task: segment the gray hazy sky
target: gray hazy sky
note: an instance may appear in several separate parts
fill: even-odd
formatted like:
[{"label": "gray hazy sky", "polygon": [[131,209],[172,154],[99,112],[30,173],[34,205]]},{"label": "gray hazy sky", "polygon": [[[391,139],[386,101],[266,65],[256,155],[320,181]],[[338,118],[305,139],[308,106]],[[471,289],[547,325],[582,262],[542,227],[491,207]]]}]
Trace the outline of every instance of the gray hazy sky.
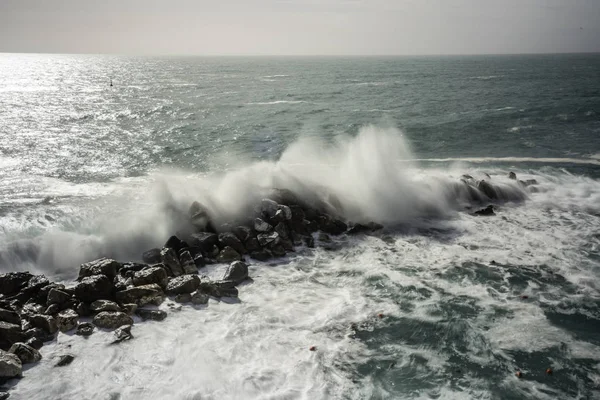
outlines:
[{"label": "gray hazy sky", "polygon": [[249,54],[284,55],[369,55],[581,52],[600,51],[600,0],[168,0],[0,0],[0,52],[119,53],[152,54],[245,55]]}]

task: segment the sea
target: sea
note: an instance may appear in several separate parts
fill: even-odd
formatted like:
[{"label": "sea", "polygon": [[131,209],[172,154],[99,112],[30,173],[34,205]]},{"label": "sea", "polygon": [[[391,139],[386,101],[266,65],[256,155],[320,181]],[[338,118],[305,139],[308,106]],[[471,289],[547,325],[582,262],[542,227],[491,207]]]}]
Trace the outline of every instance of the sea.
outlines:
[{"label": "sea", "polygon": [[[43,360],[24,368],[23,378],[10,384],[11,399],[216,399],[600,399],[600,54],[403,57],[147,57],[94,55],[0,54],[0,272],[28,270],[62,282],[73,282],[81,263],[105,256],[124,261],[140,261],[143,250],[162,245],[178,228],[177,210],[187,210],[195,199],[208,206],[219,223],[237,214],[269,188],[301,189],[335,196],[344,207],[346,220],[382,223],[384,230],[365,235],[334,237],[328,246],[300,247],[283,258],[264,262],[249,260],[251,281],[240,286],[239,300],[211,300],[207,306],[169,307],[166,321],[135,323],[131,341],[109,346],[111,332],[97,332],[88,339],[63,332],[41,349]],[[490,182],[520,195],[494,202],[496,216],[477,216],[473,212],[489,204],[469,202],[451,190],[465,175]],[[69,367],[55,368],[56,357],[66,352],[76,357]],[[224,266],[212,265],[204,273],[218,277]],[[519,180],[537,182],[526,188],[508,177],[513,171]]]}]

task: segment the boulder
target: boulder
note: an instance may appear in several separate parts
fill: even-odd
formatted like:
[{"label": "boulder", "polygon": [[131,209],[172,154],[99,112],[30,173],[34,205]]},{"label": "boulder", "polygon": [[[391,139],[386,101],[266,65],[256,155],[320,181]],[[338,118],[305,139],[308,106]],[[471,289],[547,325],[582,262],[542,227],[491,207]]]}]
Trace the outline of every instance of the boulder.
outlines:
[{"label": "boulder", "polygon": [[43,314],[53,316],[57,314],[61,309],[57,304],[50,304],[46,309]]},{"label": "boulder", "polygon": [[12,378],[20,377],[22,374],[22,363],[20,359],[14,354],[0,350],[0,382],[2,382]]},{"label": "boulder", "polygon": [[272,232],[268,233],[261,233],[257,235],[257,237],[259,244],[263,247],[277,244],[279,240],[279,234],[276,232]]},{"label": "boulder", "polygon": [[90,303],[96,300],[105,299],[111,299],[112,297],[113,287],[110,279],[104,275],[93,275],[95,276],[85,277],[74,287],[76,297],[82,301]]},{"label": "boulder", "polygon": [[121,305],[122,311],[129,315],[133,315],[137,309],[138,308],[137,304],[133,303],[129,304],[123,304]]},{"label": "boulder", "polygon": [[197,267],[194,259],[189,251],[186,250],[181,252],[179,257],[180,261],[184,274],[195,274],[199,271]]},{"label": "boulder", "polygon": [[93,319],[93,324],[101,328],[110,329],[115,329],[123,325],[133,325],[133,319],[125,313],[121,312],[112,312],[102,312],[96,315]]},{"label": "boulder", "polygon": [[202,294],[206,294],[215,297],[238,297],[238,291],[236,287],[234,282],[230,281],[215,281],[211,282],[202,282],[198,288],[198,292]]},{"label": "boulder", "polygon": [[14,311],[1,308],[0,309],[0,321],[8,322],[8,323],[20,325],[21,324],[21,320],[19,314]]},{"label": "boulder", "polygon": [[39,304],[33,303],[28,303],[22,307],[21,312],[20,310],[21,317],[25,317],[25,316],[29,317],[33,315],[39,314],[43,314],[46,309],[45,307]]},{"label": "boulder", "polygon": [[78,322],[79,316],[73,309],[67,309],[58,313],[56,317],[56,323],[59,330],[64,333],[73,329],[77,326]]},{"label": "boulder", "polygon": [[197,268],[201,268],[205,266],[206,264],[206,260],[202,254],[201,253],[194,255],[194,264],[195,264]]},{"label": "boulder", "polygon": [[188,247],[188,244],[184,241],[180,239],[176,236],[171,236],[167,241],[164,246],[166,248],[172,248],[177,253],[178,253],[183,249]]},{"label": "boulder", "polygon": [[214,246],[218,245],[218,235],[214,233],[206,232],[202,232],[200,233],[196,233],[191,236],[191,244],[195,247],[199,248],[203,253],[208,253]]},{"label": "boulder", "polygon": [[286,255],[286,251],[284,247],[280,244],[276,244],[276,245],[271,246],[270,250],[271,250],[272,255],[275,257],[282,257]]},{"label": "boulder", "polygon": [[334,235],[338,235],[346,232],[347,228],[347,224],[342,221],[338,219],[333,218],[327,215],[322,215],[317,218],[317,223],[320,230],[326,233]]},{"label": "boulder", "polygon": [[508,178],[512,180],[517,180],[517,177],[515,173],[511,171],[510,173],[509,171]]},{"label": "boulder", "polygon": [[123,341],[132,339],[133,337],[131,330],[132,326],[129,324],[118,327],[114,332],[115,339],[112,343],[114,344],[119,343]]},{"label": "boulder", "polygon": [[34,327],[42,329],[45,333],[53,334],[58,331],[58,327],[55,318],[51,316],[47,315],[38,314],[28,318]]},{"label": "boulder", "polygon": [[193,293],[192,292],[191,299],[192,304],[198,305],[207,304],[209,299],[208,295],[199,291],[197,291]]},{"label": "boulder", "polygon": [[74,359],[74,356],[70,355],[66,354],[68,355],[62,355],[59,357],[59,361],[55,364],[55,367],[62,367],[71,364]]},{"label": "boulder", "polygon": [[228,232],[219,234],[219,240],[222,246],[224,247],[228,246],[234,249],[237,253],[242,254],[247,253],[246,249],[243,244],[234,233]]},{"label": "boulder", "polygon": [[171,273],[170,275],[176,276],[180,276],[184,273],[183,269],[180,264],[177,254],[174,249],[168,248],[163,248],[161,251],[161,256],[162,262],[165,266]]},{"label": "boulder", "polygon": [[78,278],[79,281],[86,277],[97,275],[103,275],[107,276],[111,281],[116,276],[117,272],[121,265],[116,261],[112,259],[105,258],[101,258],[81,265]]},{"label": "boulder", "polygon": [[168,278],[167,273],[165,269],[159,266],[150,266],[152,267],[147,267],[135,273],[133,277],[133,284],[136,286],[140,286],[150,284],[156,284],[164,288],[168,282]]},{"label": "boulder", "polygon": [[192,295],[189,293],[182,293],[184,294],[179,294],[174,297],[174,301],[178,303],[188,303],[192,301]]},{"label": "boulder", "polygon": [[180,294],[191,293],[196,290],[199,286],[200,282],[200,278],[196,275],[185,275],[175,278],[171,279],[166,288],[166,292],[171,295],[176,295]]},{"label": "boulder", "polygon": [[243,259],[239,253],[229,246],[225,246],[219,253],[216,258],[217,262],[224,263],[230,262]]},{"label": "boulder", "polygon": [[55,304],[61,307],[67,303],[72,299],[72,295],[62,290],[56,288],[52,288],[48,293],[47,298],[47,304],[50,305]]},{"label": "boulder", "polygon": [[258,232],[262,233],[271,231],[273,228],[271,225],[260,218],[256,218],[254,221],[254,229]]},{"label": "boulder", "polygon": [[245,246],[248,252],[251,253],[253,252],[261,249],[261,245],[256,237],[251,237],[245,242]]},{"label": "boulder", "polygon": [[0,274],[0,294],[6,296],[10,296],[18,293],[21,289],[25,287],[33,275],[28,272],[12,272],[8,273]]},{"label": "boulder", "polygon": [[222,280],[230,280],[238,284],[242,282],[248,278],[248,268],[247,264],[241,261],[235,261],[230,264],[225,273]]},{"label": "boulder", "polygon": [[9,352],[17,356],[22,364],[27,364],[34,363],[40,361],[42,357],[38,350],[24,343],[14,343],[9,350]]},{"label": "boulder", "polygon": [[163,320],[167,317],[167,313],[165,311],[159,310],[139,309],[135,312],[139,316],[144,320],[162,321]]},{"label": "boulder", "polygon": [[265,249],[259,249],[261,250],[257,250],[250,253],[250,257],[256,260],[261,261],[266,261],[274,257],[273,256],[272,254],[269,250]]},{"label": "boulder", "polygon": [[275,226],[274,230],[281,238],[285,239],[289,238],[289,231],[285,223],[284,222],[280,222]]},{"label": "boulder", "polygon": [[238,239],[241,243],[245,243],[251,236],[251,230],[249,227],[243,226],[238,226],[234,228],[233,228],[232,232]]},{"label": "boulder", "polygon": [[81,303],[78,303],[75,310],[81,317],[88,317],[92,315],[89,305],[89,304],[83,302],[79,302]]},{"label": "boulder", "polygon": [[76,334],[82,336],[86,337],[92,335],[95,328],[95,326],[91,323],[87,322],[83,322],[78,325],[76,330]]},{"label": "boulder", "polygon": [[[131,262],[128,262],[123,264],[119,271],[119,275],[116,277],[119,277],[130,278],[134,276],[136,271],[137,272],[149,266],[147,264]],[[159,262],[160,264],[160,259]]]},{"label": "boulder", "polygon": [[276,213],[279,209],[279,204],[276,202],[270,199],[262,199],[260,205],[260,214],[264,217],[268,219],[270,219],[274,217]]},{"label": "boulder", "polygon": [[22,331],[20,323],[18,325],[2,321],[0,321],[0,348],[8,350],[13,343],[25,341],[26,337]]},{"label": "boulder", "polygon": [[139,306],[142,306],[148,304],[152,304],[159,305],[164,300],[165,296],[160,286],[156,284],[149,284],[130,288],[116,293],[116,298],[119,303],[124,304],[134,303]]},{"label": "boulder", "polygon": [[43,342],[40,338],[36,337],[31,337],[33,338],[30,338],[24,343],[31,347],[37,350],[41,349],[43,346]]},{"label": "boulder", "polygon": [[142,259],[145,263],[150,264],[156,264],[161,262],[161,249],[157,248],[154,248],[147,251],[142,254]]}]

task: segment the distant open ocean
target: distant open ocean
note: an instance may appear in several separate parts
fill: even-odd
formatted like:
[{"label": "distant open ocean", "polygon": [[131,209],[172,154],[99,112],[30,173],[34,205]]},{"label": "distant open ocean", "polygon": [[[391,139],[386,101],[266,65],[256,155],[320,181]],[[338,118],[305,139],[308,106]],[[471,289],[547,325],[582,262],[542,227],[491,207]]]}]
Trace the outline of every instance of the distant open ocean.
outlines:
[{"label": "distant open ocean", "polygon": [[[600,399],[600,54],[357,58],[319,57],[262,57],[168,58],[80,55],[0,54],[0,272],[31,270],[59,281],[75,279],[81,263],[103,256],[138,262],[148,248],[159,247],[178,229],[168,208],[186,209],[197,199],[218,215],[233,215],[263,187],[304,187],[334,194],[348,208],[347,219],[381,222],[386,230],[375,235],[334,238],[334,246],[298,249],[296,253],[271,262],[250,262],[251,283],[241,287],[239,303],[211,301],[203,310],[186,306],[163,321],[135,324],[135,339],[117,346],[106,346],[107,333],[99,332],[87,339],[64,333],[42,348],[43,361],[24,371],[24,378],[11,389],[11,399],[495,399]],[[496,217],[478,217],[471,213],[481,205],[451,200],[452,185],[465,174],[492,182],[525,196],[496,204]],[[52,356],[67,349],[77,357],[69,367],[54,369]],[[507,176],[512,170],[520,180],[536,180],[535,190],[522,188]],[[208,273],[220,273],[216,265]]]}]

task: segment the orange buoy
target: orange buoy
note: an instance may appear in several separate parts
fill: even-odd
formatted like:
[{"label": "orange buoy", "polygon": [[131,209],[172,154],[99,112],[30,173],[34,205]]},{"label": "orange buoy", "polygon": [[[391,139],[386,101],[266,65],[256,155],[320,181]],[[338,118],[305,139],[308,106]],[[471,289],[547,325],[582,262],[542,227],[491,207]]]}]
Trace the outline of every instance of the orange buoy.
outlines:
[{"label": "orange buoy", "polygon": [[552,375],[553,373],[553,372],[552,368],[547,368],[546,370],[546,374],[548,375]]},{"label": "orange buoy", "polygon": [[312,346],[308,349],[311,351],[316,351],[316,346]]},{"label": "orange buoy", "polygon": [[523,375],[521,371],[517,371],[515,375],[516,375],[517,378],[522,378]]}]

